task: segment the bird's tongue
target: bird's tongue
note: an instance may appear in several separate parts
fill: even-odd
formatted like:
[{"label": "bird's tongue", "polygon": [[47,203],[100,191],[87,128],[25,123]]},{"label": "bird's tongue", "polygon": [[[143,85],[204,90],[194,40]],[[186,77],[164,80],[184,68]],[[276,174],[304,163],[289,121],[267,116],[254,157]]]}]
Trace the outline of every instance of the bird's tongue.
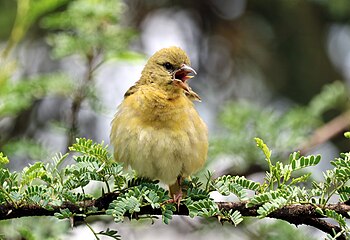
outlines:
[{"label": "bird's tongue", "polygon": [[175,79],[176,82],[178,86],[185,90],[186,92],[190,92],[190,89],[187,83],[188,82],[184,80],[183,82],[183,80]]},{"label": "bird's tongue", "polygon": [[181,68],[177,71],[175,72],[173,76],[174,84],[181,88],[185,91],[186,96],[188,96],[191,100],[200,101],[201,101],[201,99],[189,86],[187,82],[187,81],[195,76],[188,75],[191,74],[197,75],[195,74],[197,74],[195,70],[188,66],[184,64],[183,64]]},{"label": "bird's tongue", "polygon": [[187,80],[188,80],[194,77],[195,76],[187,75],[191,72],[185,70],[181,70],[177,72],[176,71],[174,78],[176,79],[174,79],[178,85],[180,87],[186,91],[186,92],[190,92],[190,87],[188,85]]}]

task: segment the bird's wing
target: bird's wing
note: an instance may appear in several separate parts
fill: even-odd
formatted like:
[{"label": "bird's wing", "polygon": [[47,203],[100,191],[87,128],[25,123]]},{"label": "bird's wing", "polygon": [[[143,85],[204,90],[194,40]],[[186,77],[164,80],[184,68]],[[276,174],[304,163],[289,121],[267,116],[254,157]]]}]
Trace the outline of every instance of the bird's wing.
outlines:
[{"label": "bird's wing", "polygon": [[138,85],[136,84],[132,86],[126,91],[125,95],[124,93],[124,98],[125,98],[133,94],[137,91],[138,87]]}]

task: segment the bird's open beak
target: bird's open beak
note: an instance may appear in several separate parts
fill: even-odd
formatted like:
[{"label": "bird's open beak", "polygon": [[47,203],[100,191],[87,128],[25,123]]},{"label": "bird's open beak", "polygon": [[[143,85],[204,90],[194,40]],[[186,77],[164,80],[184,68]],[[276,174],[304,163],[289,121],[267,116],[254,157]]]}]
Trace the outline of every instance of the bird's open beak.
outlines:
[{"label": "bird's open beak", "polygon": [[[197,74],[195,70],[189,66],[188,66],[185,64],[183,64],[180,69],[179,69],[173,73],[174,84],[182,88],[187,92],[189,93],[191,90],[187,83],[187,79],[188,80],[194,77],[195,76],[192,76]],[[194,75],[189,75],[189,74],[193,74]]]}]

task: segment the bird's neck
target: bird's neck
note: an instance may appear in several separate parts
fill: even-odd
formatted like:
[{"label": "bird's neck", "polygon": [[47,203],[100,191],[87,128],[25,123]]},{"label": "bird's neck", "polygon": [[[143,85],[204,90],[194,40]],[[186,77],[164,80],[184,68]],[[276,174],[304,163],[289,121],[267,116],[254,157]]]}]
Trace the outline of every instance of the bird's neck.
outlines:
[{"label": "bird's neck", "polygon": [[152,73],[153,72],[146,72],[148,73],[143,73],[140,79],[137,83],[139,86],[144,88],[145,89],[151,89],[153,90],[152,94],[148,94],[155,99],[151,99],[154,100],[158,101],[159,99],[164,100],[175,100],[183,96],[184,94],[184,90],[174,85],[172,80],[170,78],[169,80],[169,75],[159,75],[157,76],[157,80],[152,80],[155,78]]},{"label": "bird's neck", "polygon": [[176,121],[179,116],[190,106],[192,106],[192,102],[180,91],[176,92],[166,91],[161,89],[157,86],[148,85],[140,86],[135,96],[138,102],[138,111],[142,111],[141,117],[147,121],[154,122],[152,121],[161,122],[172,122]]},{"label": "bird's neck", "polygon": [[145,104],[153,108],[158,108],[162,109],[167,106],[182,102],[183,98],[185,98],[185,96],[182,89],[178,89],[173,87],[174,86],[164,86],[160,87],[159,85],[149,84],[150,85],[142,86],[140,89],[141,93],[143,97],[142,98]]}]

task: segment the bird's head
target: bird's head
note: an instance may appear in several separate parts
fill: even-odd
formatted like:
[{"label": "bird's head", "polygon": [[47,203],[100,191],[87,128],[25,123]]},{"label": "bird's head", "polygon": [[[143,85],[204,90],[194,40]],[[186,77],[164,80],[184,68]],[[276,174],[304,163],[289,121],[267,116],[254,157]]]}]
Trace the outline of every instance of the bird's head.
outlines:
[{"label": "bird's head", "polygon": [[143,71],[141,80],[143,84],[155,84],[159,87],[170,93],[178,93],[184,90],[186,94],[194,93],[188,85],[187,81],[193,77],[193,75],[196,75],[196,71],[190,67],[190,60],[185,51],[178,47],[171,47],[167,48],[164,48],[156,52],[148,61]]}]

